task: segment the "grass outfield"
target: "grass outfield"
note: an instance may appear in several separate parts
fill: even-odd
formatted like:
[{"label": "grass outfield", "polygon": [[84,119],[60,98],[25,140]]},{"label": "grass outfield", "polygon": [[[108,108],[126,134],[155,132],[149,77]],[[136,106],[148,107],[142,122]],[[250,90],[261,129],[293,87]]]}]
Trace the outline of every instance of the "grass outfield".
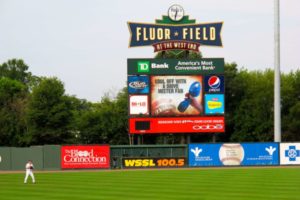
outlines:
[{"label": "grass outfield", "polygon": [[218,200],[223,199],[237,200],[252,199],[268,199],[293,200],[300,199],[300,168],[247,168],[205,169],[170,170],[140,170],[76,172],[38,173],[35,174],[37,180],[37,184],[32,184],[29,176],[29,183],[25,184],[23,182],[24,174],[0,174],[0,200],[71,200],[128,199],[132,200],[155,199],[178,199],[182,200],[191,199],[214,199]]}]

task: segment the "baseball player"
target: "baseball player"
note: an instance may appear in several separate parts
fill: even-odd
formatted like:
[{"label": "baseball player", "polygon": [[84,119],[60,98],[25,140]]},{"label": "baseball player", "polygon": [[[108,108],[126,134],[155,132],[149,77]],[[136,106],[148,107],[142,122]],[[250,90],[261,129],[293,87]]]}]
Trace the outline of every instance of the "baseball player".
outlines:
[{"label": "baseball player", "polygon": [[26,173],[24,181],[24,183],[27,183],[28,176],[30,175],[32,179],[32,182],[35,183],[35,180],[33,172],[34,167],[32,162],[30,159],[26,164],[25,169],[26,167]]}]

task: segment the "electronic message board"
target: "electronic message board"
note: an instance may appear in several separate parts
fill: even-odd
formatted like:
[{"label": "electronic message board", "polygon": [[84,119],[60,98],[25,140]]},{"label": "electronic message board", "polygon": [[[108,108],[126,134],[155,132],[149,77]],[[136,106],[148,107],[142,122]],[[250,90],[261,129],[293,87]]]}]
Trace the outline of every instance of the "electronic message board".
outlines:
[{"label": "electronic message board", "polygon": [[224,107],[224,94],[225,90],[224,81],[224,58],[184,59],[144,59],[128,59],[127,63],[128,75],[128,86],[129,118],[129,132],[132,134],[140,134],[149,133],[153,134],[168,133],[188,133],[211,132],[224,132],[225,123],[224,118],[225,111]]}]

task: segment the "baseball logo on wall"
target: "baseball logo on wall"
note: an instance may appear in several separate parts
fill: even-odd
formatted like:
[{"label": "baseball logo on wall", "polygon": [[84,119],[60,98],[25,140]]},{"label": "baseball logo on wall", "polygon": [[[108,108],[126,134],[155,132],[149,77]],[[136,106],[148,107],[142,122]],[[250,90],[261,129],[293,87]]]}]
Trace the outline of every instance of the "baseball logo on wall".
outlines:
[{"label": "baseball logo on wall", "polygon": [[219,158],[223,165],[240,165],[244,158],[244,149],[241,144],[224,144],[220,147],[219,154]]}]

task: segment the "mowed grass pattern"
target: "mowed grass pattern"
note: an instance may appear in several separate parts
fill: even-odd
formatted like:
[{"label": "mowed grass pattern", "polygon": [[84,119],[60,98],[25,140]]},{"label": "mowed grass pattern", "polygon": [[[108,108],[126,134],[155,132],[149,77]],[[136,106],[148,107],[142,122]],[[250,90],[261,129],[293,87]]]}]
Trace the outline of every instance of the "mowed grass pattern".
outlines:
[{"label": "mowed grass pattern", "polygon": [[251,199],[300,200],[300,168],[242,168],[210,169],[164,170],[140,170],[76,172],[40,173],[35,174],[37,180],[37,184],[31,184],[31,178],[27,184],[23,183],[24,174],[0,174],[0,200],[71,200],[128,199],[132,200],[155,199],[178,199],[182,200],[189,199],[213,199],[218,200],[223,199],[238,200]]}]

